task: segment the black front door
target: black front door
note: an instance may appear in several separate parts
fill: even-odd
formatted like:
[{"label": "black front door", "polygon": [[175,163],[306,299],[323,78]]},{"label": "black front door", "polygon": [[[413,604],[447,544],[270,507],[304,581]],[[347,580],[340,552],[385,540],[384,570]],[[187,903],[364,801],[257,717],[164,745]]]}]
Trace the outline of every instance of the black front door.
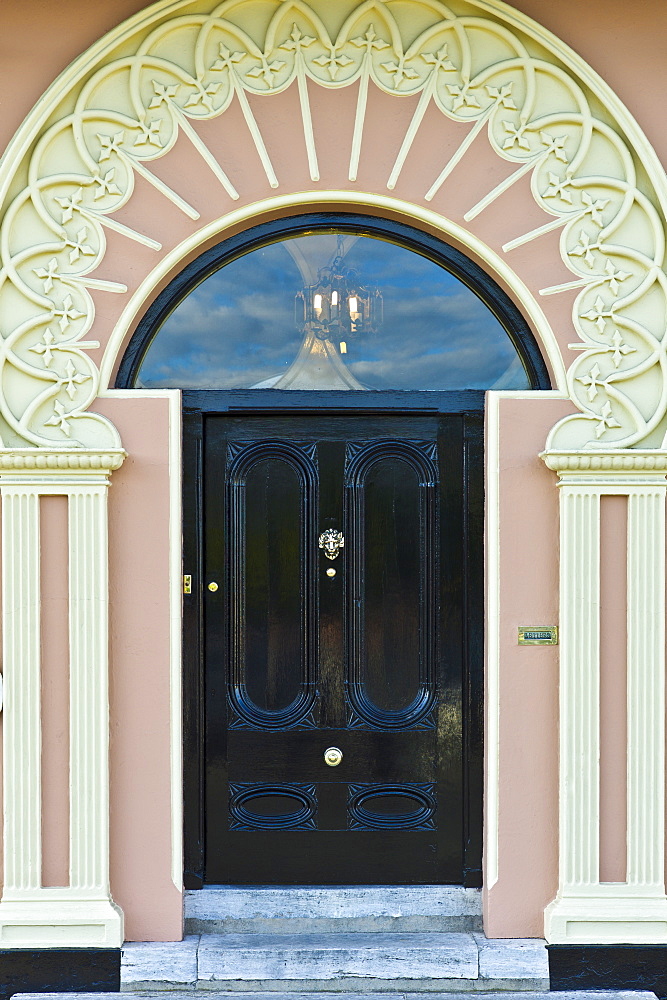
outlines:
[{"label": "black front door", "polygon": [[[200,714],[203,741],[199,826],[203,881],[211,883],[477,883],[479,834],[478,777],[470,774],[482,705],[470,705],[475,693],[469,679],[482,668],[479,602],[481,555],[481,435],[479,414],[337,412],[201,414],[189,426],[196,439],[203,491],[193,505],[201,523],[198,578],[203,655]],[[197,728],[196,712],[186,714],[186,731]]]}]

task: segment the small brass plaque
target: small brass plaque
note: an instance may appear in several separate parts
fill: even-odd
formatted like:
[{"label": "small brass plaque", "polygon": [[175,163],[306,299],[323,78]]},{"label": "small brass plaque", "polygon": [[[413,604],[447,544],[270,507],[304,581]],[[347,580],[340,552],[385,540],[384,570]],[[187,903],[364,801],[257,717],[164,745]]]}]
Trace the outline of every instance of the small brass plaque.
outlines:
[{"label": "small brass plaque", "polygon": [[523,645],[554,645],[558,644],[558,626],[519,626],[518,631],[518,644]]}]

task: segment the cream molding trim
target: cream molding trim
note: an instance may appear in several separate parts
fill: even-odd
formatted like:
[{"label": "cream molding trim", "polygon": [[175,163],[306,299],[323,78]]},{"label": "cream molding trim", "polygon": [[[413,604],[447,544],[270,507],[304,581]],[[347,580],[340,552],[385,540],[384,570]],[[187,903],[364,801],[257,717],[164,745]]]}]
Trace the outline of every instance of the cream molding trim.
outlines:
[{"label": "cream molding trim", "polygon": [[81,473],[109,473],[121,467],[127,453],[121,449],[106,453],[90,450],[15,449],[11,450],[0,450],[0,478],[5,472],[18,473],[26,473],[43,472],[51,474],[76,472]]},{"label": "cream molding trim", "polygon": [[[469,222],[524,176],[530,179],[532,194],[549,221],[524,234],[508,233],[505,254],[554,231],[560,232],[560,255],[574,280],[540,290],[543,296],[578,291],[573,311],[574,360],[568,372],[568,391],[580,412],[559,422],[551,433],[549,449],[663,447],[667,422],[667,348],[664,343],[667,281],[662,265],[665,247],[664,176],[652,149],[631,117],[588,66],[550,34],[500,2],[466,1],[454,12],[434,0],[420,0],[411,5],[422,30],[415,38],[401,1],[267,0],[268,24],[259,32],[253,6],[238,0],[207,7],[205,2],[162,2],[107,35],[55,83],[16,135],[0,167],[0,191],[15,193],[5,205],[0,240],[0,315],[7,317],[0,361],[0,419],[5,447],[70,445],[115,450],[121,444],[111,422],[87,409],[99,391],[99,371],[86,352],[98,344],[86,338],[95,320],[91,292],[126,294],[125,286],[94,275],[104,258],[106,228],[158,252],[158,242],[113,217],[129,200],[138,174],[194,221],[198,216],[184,192],[172,189],[152,171],[152,162],[169,153],[179,135],[192,144],[232,202],[238,199],[244,171],[224,171],[196,129],[196,121],[217,118],[234,102],[239,105],[270,190],[281,184],[247,95],[269,96],[297,84],[311,184],[319,182],[318,154],[311,116],[309,83],[335,90],[359,83],[347,174],[354,184],[362,151],[369,83],[394,96],[419,96],[412,119],[386,183],[393,191],[430,104],[466,128],[457,151],[439,169],[422,198],[428,204],[482,131],[497,154],[516,168],[464,215]],[[638,162],[649,174],[649,183],[638,189]],[[595,115],[598,101],[613,122]]]},{"label": "cream molding trim", "polygon": [[613,473],[620,477],[638,472],[654,473],[663,476],[667,473],[667,452],[660,452],[649,450],[631,450],[615,449],[603,452],[581,451],[583,452],[545,451],[540,456],[548,467],[561,475],[584,472],[606,472]]}]

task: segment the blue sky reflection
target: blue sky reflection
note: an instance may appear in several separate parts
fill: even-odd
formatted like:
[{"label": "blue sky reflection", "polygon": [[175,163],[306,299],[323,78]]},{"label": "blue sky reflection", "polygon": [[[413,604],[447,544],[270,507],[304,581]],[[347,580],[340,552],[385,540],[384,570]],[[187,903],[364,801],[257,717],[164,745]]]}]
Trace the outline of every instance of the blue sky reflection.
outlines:
[{"label": "blue sky reflection", "polygon": [[[370,237],[347,238],[345,264],[357,268],[365,284],[379,286],[384,299],[384,323],[378,335],[357,338],[349,343],[343,360],[358,381],[372,389],[390,389],[529,388],[528,377],[506,332],[483,302],[452,274],[413,251]],[[136,385],[196,389],[246,388],[284,373],[297,356],[303,338],[294,325],[294,297],[305,281],[292,255],[281,241],[253,251],[209,276],[176,307],[157,333],[142,362]],[[318,233],[293,239],[299,251],[315,268],[328,263],[335,248],[335,236]]]}]

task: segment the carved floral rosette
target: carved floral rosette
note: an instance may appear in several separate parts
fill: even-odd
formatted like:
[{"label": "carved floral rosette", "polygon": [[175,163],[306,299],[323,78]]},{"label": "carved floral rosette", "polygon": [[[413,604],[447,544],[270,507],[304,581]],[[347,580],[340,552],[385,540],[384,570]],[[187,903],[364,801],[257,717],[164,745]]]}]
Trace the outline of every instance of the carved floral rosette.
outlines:
[{"label": "carved floral rosette", "polygon": [[99,276],[108,229],[159,252],[160,243],[116,219],[141,176],[194,220],[199,214],[187,203],[187,191],[175,191],[152,171],[153,161],[168,155],[181,134],[204,158],[233,203],[240,195],[197,131],[197,121],[216,118],[238,101],[266,177],[267,195],[279,182],[247,95],[274,95],[295,84],[298,89],[310,175],[315,188],[320,175],[308,96],[313,85],[334,89],[357,85],[358,92],[349,166],[349,181],[356,181],[370,82],[390,95],[419,97],[410,126],[386,185],[393,189],[429,105],[461,125],[461,146],[443,163],[424,196],[426,206],[482,131],[495,151],[515,169],[464,217],[469,221],[522,177],[529,177],[533,197],[546,216],[543,225],[504,244],[510,263],[512,250],[555,230],[560,232],[560,252],[573,281],[542,290],[543,295],[577,290],[572,313],[574,358],[568,373],[568,390],[579,412],[556,425],[549,441],[553,448],[662,448],[667,425],[665,227],[655,161],[637,151],[639,131],[630,118],[632,142],[604,102],[604,84],[595,96],[574,55],[568,67],[563,62],[564,47],[501,3],[469,0],[453,9],[429,0],[407,4],[394,0],[331,5],[322,0],[263,0],[253,5],[233,0],[215,6],[163,0],[113,34],[94,59],[83,57],[69,73],[67,86],[56,83],[10,147],[0,174],[4,202],[1,237],[0,306],[0,431],[3,447],[118,448],[119,436],[108,420],[87,410],[99,390],[99,373],[88,352],[99,346],[92,335],[95,303],[91,294],[126,294],[125,287]]}]

